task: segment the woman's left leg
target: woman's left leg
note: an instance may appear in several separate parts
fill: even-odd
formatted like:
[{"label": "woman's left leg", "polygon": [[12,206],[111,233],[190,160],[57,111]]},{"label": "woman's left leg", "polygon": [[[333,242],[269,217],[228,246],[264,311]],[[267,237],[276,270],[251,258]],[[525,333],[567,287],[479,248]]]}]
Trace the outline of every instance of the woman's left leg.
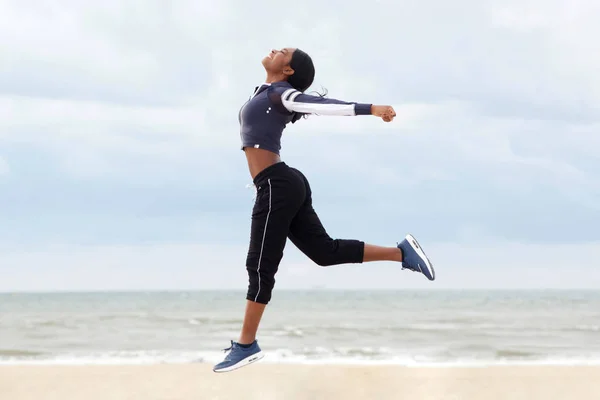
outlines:
[{"label": "woman's left leg", "polygon": [[255,178],[257,193],[255,204],[253,208],[249,249],[246,259],[246,265],[249,281],[246,297],[246,307],[241,332],[238,342],[231,342],[230,352],[223,361],[214,366],[213,371],[218,372],[230,371],[249,364],[262,358],[262,352],[256,340],[257,333],[266,305],[270,302],[275,283],[275,276],[282,258],[290,226],[292,220],[303,203],[305,196],[305,188],[303,182],[282,163],[271,167]]}]

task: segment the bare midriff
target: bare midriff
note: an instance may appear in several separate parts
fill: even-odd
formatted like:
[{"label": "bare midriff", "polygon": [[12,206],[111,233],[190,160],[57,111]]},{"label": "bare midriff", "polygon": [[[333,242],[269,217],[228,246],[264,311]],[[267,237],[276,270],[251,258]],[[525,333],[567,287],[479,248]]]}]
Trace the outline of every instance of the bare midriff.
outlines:
[{"label": "bare midriff", "polygon": [[266,168],[277,163],[281,162],[280,156],[270,151],[258,148],[246,147],[244,150],[247,160],[249,169],[252,179],[253,179],[262,171]]}]

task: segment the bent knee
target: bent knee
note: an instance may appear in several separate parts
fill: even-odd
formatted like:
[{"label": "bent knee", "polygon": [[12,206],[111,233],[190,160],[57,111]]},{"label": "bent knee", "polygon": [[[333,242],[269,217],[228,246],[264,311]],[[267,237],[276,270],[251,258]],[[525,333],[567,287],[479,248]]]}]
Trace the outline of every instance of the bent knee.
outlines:
[{"label": "bent knee", "polygon": [[356,240],[334,239],[329,239],[327,243],[309,254],[307,254],[318,266],[325,267],[335,265],[351,263],[362,263],[364,243]]},{"label": "bent knee", "polygon": [[338,264],[337,263],[335,258],[330,256],[324,257],[322,256],[318,258],[313,258],[313,262],[315,262],[318,266],[325,267],[330,266]]},{"label": "bent knee", "polygon": [[318,251],[310,255],[310,257],[318,266],[325,267],[335,265],[339,263],[340,259],[340,254],[336,245],[334,243],[333,239],[327,246],[325,246]]}]

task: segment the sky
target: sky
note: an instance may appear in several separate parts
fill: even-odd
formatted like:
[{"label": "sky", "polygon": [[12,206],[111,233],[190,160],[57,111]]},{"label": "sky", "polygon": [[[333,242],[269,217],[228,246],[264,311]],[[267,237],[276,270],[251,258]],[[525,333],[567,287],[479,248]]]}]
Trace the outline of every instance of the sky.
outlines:
[{"label": "sky", "polygon": [[411,289],[600,288],[600,58],[600,4],[594,0],[550,1],[433,0],[419,1],[378,0],[371,3],[308,0],[301,6],[265,0],[174,1],[106,0],[99,2],[5,0],[0,7],[0,291],[160,290],[246,289],[245,263],[254,193],[239,138],[238,110],[265,76],[260,61],[272,48],[300,47],[312,56],[317,69],[313,90],[327,89],[329,98],[394,106],[398,117],[390,124],[369,116],[347,117],[312,116],[284,130],[281,159],[304,172],[312,186],[315,209],[332,237],[359,239],[377,245],[394,246],[408,233],[415,235],[436,267],[437,280],[432,282],[391,262],[318,267],[288,242],[277,280],[276,289]]}]

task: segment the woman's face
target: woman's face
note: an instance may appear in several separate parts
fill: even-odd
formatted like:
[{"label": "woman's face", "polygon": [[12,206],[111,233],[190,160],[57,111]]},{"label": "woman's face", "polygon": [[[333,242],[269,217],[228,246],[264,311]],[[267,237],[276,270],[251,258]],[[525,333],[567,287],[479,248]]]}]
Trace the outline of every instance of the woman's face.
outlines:
[{"label": "woman's face", "polygon": [[280,50],[272,50],[267,56],[263,58],[262,63],[267,71],[276,74],[281,73],[285,75],[291,75],[293,71],[290,66],[291,59],[293,54],[295,50],[294,48],[284,48]]}]

